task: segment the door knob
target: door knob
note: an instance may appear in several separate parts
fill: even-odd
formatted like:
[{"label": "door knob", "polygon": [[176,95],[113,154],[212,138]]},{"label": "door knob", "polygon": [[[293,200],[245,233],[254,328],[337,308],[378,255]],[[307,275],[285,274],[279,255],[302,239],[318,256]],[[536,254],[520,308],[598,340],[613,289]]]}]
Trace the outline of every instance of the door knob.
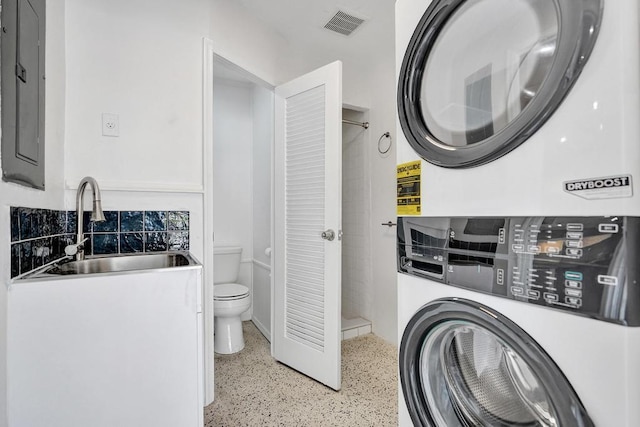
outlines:
[{"label": "door knob", "polygon": [[321,236],[323,239],[331,241],[334,240],[335,236],[335,232],[333,230],[329,229],[327,230],[322,232]]}]

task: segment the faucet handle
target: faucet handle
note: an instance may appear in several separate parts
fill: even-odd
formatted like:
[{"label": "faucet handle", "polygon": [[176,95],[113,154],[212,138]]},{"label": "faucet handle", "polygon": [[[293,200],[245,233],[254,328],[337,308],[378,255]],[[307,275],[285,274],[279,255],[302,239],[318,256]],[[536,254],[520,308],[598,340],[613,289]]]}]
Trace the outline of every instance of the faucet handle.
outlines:
[{"label": "faucet handle", "polygon": [[76,244],[71,244],[66,246],[64,252],[65,250],[65,254],[69,256],[73,256],[77,254],[79,250],[83,247],[83,243],[87,241],[89,237],[86,237],[81,241]]}]

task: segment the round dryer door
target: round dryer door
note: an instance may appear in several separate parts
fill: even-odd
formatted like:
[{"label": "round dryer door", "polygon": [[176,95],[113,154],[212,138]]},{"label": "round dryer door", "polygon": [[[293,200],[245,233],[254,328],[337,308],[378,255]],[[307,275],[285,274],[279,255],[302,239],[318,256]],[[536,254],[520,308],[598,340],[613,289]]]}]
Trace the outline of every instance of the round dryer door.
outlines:
[{"label": "round dryer door", "polygon": [[580,74],[592,51],[601,21],[604,0],[433,0],[420,21],[408,45],[400,71],[398,86],[398,113],[402,129],[410,145],[426,160],[439,166],[455,168],[473,167],[492,161],[517,147],[538,130],[562,102]]},{"label": "round dryer door", "polygon": [[475,302],[456,298],[436,300],[420,309],[410,321],[403,335],[400,350],[400,379],[406,404],[415,426],[455,427],[480,426],[505,426],[584,427],[593,425],[575,392],[563,374],[542,348],[516,324],[490,308]]}]

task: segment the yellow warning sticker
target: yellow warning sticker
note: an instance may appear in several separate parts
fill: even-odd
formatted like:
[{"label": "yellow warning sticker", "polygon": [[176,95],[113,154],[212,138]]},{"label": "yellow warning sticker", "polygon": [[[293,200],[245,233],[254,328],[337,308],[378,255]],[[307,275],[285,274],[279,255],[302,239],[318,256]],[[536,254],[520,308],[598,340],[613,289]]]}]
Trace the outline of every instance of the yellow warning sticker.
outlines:
[{"label": "yellow warning sticker", "polygon": [[397,216],[410,215],[421,215],[421,160],[401,164],[397,166]]}]

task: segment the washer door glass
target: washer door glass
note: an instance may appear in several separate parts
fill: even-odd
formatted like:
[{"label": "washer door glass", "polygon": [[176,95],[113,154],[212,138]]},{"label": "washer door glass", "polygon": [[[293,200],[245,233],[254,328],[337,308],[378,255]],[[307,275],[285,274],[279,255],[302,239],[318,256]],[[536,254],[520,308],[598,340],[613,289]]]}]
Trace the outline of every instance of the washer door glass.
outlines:
[{"label": "washer door glass", "polygon": [[444,299],[428,304],[415,315],[404,333],[400,351],[400,371],[403,393],[414,424],[420,426],[454,427],[459,426],[539,426],[548,427],[593,425],[568,381],[546,353],[523,331],[509,320],[489,308],[473,302],[459,299],[451,300]]},{"label": "washer door glass", "polygon": [[412,37],[401,68],[398,95],[400,122],[410,144],[426,160],[444,167],[469,167],[489,162],[514,148],[535,132],[559,105],[580,73],[593,47],[600,21],[603,0],[586,0],[578,2],[571,0],[435,0],[427,10]]},{"label": "washer door glass", "polygon": [[439,425],[451,426],[458,422],[459,414],[474,425],[528,425],[557,426],[557,415],[550,401],[550,397],[533,370],[512,348],[487,330],[465,321],[451,321],[440,325],[432,330],[426,339],[420,359],[422,386],[427,391],[426,395],[430,407],[434,408],[434,417]]}]

